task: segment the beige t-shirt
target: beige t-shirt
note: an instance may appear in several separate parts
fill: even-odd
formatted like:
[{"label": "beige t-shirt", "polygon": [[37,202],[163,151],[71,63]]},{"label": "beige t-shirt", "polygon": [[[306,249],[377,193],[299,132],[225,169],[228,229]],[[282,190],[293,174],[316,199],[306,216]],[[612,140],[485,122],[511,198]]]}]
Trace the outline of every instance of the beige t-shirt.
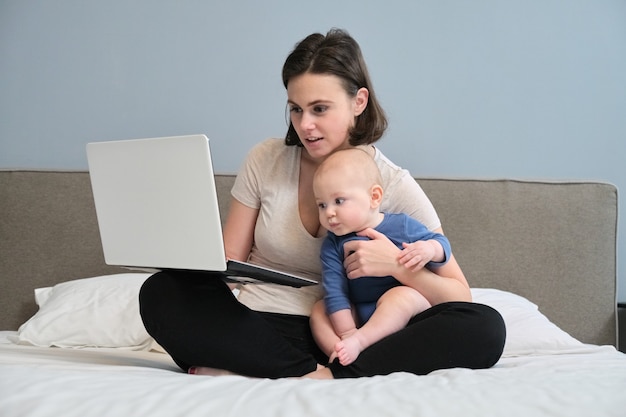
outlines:
[{"label": "beige t-shirt", "polygon": [[[249,153],[231,191],[234,198],[248,207],[260,209],[254,233],[254,241],[249,259],[253,263],[305,276],[319,281],[321,277],[320,249],[324,237],[314,237],[309,234],[300,221],[298,206],[298,183],[302,148],[295,146],[285,146],[283,139],[268,139],[255,146]],[[381,211],[396,213],[403,212],[422,222],[431,230],[440,227],[440,221],[429,199],[408,172],[395,165],[377,149],[374,158],[382,174],[384,191],[384,198]],[[299,289],[273,284],[242,285],[239,295],[240,302],[254,310],[308,316],[314,302],[322,297],[321,285],[305,287]]]}]

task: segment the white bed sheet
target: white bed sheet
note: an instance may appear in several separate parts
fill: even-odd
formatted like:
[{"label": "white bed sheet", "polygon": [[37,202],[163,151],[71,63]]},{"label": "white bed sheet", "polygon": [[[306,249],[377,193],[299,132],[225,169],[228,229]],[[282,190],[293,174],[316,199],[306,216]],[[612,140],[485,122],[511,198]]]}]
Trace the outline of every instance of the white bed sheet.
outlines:
[{"label": "white bed sheet", "polygon": [[359,379],[325,381],[290,379],[274,380],[229,376],[214,377],[187,375],[179,371],[167,354],[155,352],[108,349],[67,349],[21,346],[10,343],[7,338],[16,332],[0,332],[0,415],[6,417],[173,416],[414,416],[554,416],[623,417],[626,413],[626,356],[610,346],[584,345],[556,351],[538,351],[531,355],[503,358],[495,367],[485,370],[452,369],[436,371],[425,377],[403,373]]}]

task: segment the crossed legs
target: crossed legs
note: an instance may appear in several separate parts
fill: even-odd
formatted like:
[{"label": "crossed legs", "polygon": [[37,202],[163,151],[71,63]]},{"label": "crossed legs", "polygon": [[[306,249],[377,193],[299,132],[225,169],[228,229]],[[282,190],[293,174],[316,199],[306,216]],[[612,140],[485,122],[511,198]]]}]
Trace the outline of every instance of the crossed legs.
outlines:
[{"label": "crossed legs", "polygon": [[409,287],[403,286],[397,286],[385,292],[378,300],[375,311],[369,320],[359,328],[355,328],[340,335],[336,333],[329,318],[326,314],[323,301],[316,303],[311,314],[311,327],[316,341],[320,347],[329,357],[329,363],[337,357],[342,365],[346,366],[355,361],[361,352],[378,341],[404,328],[413,316],[431,307],[425,297],[417,291]]}]

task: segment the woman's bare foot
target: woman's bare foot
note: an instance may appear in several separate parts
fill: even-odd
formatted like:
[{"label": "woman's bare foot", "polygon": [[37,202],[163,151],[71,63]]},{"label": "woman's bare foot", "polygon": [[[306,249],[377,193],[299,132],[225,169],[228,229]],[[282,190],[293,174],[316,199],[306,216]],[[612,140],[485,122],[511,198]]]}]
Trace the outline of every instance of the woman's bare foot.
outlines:
[{"label": "woman's bare foot", "polygon": [[215,368],[205,367],[191,367],[187,370],[189,374],[198,375],[215,376],[236,375],[238,375],[230,371]]},{"label": "woman's bare foot", "polygon": [[343,366],[347,366],[356,360],[359,355],[364,349],[358,337],[354,333],[353,335],[344,339],[340,341],[335,345],[335,349],[340,362]]},{"label": "woman's bare foot", "polygon": [[312,372],[302,376],[302,378],[315,379],[334,379],[334,378],[331,372],[328,368],[318,364],[316,370]]}]

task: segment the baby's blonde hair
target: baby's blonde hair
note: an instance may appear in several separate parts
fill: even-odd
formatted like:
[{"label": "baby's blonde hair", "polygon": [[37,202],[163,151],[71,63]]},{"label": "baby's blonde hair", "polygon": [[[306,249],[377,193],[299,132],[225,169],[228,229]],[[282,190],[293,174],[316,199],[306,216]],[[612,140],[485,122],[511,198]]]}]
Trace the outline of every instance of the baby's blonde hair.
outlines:
[{"label": "baby's blonde hair", "polygon": [[360,148],[349,148],[334,152],[323,161],[317,169],[315,173],[314,180],[318,177],[332,172],[335,175],[343,175],[348,176],[359,182],[366,188],[368,188],[376,184],[382,186],[382,178],[377,165],[373,158],[364,150]]}]

